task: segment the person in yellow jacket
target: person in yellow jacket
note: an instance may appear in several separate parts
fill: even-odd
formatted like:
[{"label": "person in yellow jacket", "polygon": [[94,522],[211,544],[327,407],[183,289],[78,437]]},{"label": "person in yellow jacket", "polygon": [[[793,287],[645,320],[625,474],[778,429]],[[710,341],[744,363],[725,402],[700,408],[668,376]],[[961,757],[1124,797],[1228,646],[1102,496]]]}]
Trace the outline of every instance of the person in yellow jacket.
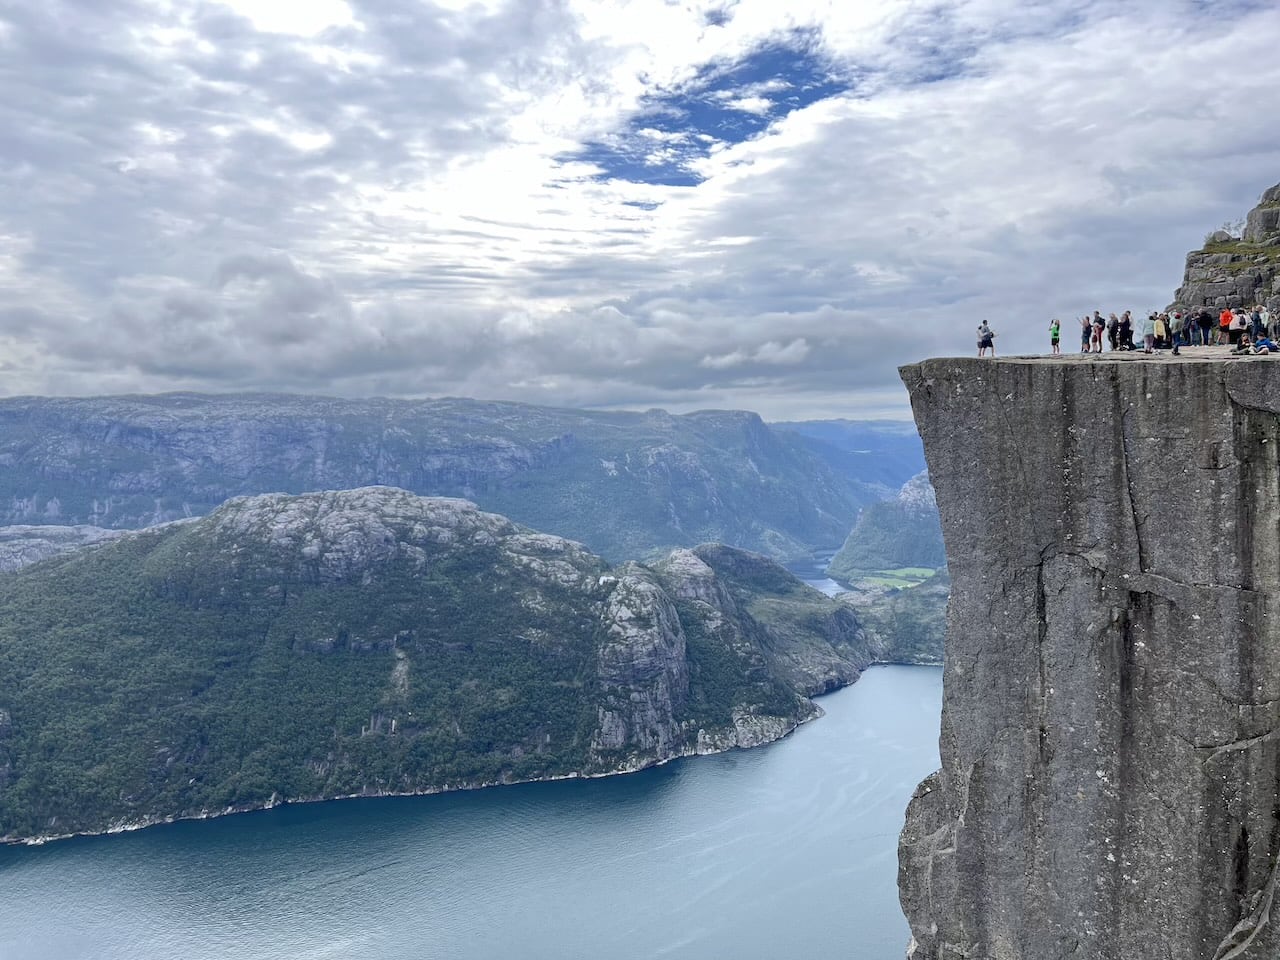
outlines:
[{"label": "person in yellow jacket", "polygon": [[1156,343],[1163,347],[1169,342],[1169,331],[1165,314],[1152,314],[1153,324],[1153,330]]}]

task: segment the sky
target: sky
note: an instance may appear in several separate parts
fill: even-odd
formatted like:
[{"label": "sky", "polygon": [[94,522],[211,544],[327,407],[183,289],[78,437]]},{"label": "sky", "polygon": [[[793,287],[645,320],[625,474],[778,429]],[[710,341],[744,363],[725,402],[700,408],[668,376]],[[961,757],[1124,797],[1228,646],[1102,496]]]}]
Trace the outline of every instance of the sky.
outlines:
[{"label": "sky", "polygon": [[1280,5],[1267,0],[635,0],[0,0],[0,395],[267,390],[347,396],[466,396],[568,406],[754,409],[769,419],[908,417],[897,365],[930,356],[974,354],[976,323],[989,320],[1001,353],[1047,352],[1049,318],[1164,307],[1180,282],[1185,255],[1218,226],[1241,217],[1280,176],[1280,142],[1271,117],[1280,80]]}]

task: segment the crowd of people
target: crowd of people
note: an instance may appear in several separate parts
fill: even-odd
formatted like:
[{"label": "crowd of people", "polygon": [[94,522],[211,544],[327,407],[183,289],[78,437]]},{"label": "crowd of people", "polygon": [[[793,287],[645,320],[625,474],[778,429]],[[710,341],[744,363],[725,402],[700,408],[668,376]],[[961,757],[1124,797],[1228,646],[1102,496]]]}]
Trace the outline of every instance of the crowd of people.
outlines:
[{"label": "crowd of people", "polygon": [[[1269,353],[1277,351],[1272,335],[1280,339],[1280,318],[1274,319],[1262,304],[1243,308],[1224,308],[1216,314],[1206,307],[1195,311],[1152,312],[1145,318],[1134,319],[1129,311],[1104,318],[1099,311],[1080,319],[1081,353],[1104,352],[1104,341],[1110,350],[1140,350],[1149,354],[1162,349],[1171,349],[1175,355],[1182,346],[1228,345],[1237,353]],[[1051,350],[1055,353],[1060,352],[1057,320],[1050,323]]]},{"label": "crowd of people", "polygon": [[[1135,319],[1129,310],[1104,318],[1099,311],[1080,318],[1081,353],[1103,353],[1105,344],[1109,351],[1141,351],[1148,354],[1168,348],[1177,356],[1183,346],[1229,346],[1233,353],[1268,354],[1277,352],[1280,339],[1280,316],[1273,317],[1264,305],[1257,304],[1250,307],[1224,308],[1216,314],[1207,307],[1194,311],[1151,312],[1147,317]],[[995,334],[984,319],[977,331],[978,356],[995,355],[994,343]],[[1054,318],[1048,326],[1052,354],[1060,354],[1061,322]]]}]

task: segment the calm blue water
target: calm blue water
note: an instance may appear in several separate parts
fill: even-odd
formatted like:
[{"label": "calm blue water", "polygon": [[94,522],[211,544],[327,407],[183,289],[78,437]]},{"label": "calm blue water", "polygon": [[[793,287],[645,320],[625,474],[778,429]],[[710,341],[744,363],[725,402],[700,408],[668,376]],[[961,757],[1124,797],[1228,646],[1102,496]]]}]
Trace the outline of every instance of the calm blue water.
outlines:
[{"label": "calm blue water", "polygon": [[907,800],[916,783],[936,766],[941,672],[928,667],[877,667],[851,688],[822,699],[827,716],[771,747],[684,761],[626,777],[529,785],[434,797],[340,801],[160,827],[120,836],[63,841],[36,848],[0,848],[0,957],[4,960],[243,960],[297,958],[547,960],[651,958],[765,960],[806,956],[901,960],[908,933],[896,900],[896,840]]}]

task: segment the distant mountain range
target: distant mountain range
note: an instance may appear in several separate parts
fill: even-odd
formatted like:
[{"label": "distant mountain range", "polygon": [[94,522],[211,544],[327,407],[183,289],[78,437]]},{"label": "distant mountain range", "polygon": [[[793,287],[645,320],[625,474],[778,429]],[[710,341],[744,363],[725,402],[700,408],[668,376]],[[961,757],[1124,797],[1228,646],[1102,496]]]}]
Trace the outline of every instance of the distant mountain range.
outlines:
[{"label": "distant mountain range", "polygon": [[[182,817],[205,816],[296,800],[354,795],[425,792],[523,780],[632,770],[673,757],[769,742],[819,712],[809,696],[851,682],[870,661],[901,659],[903,654],[868,636],[849,607],[823,597],[762,556],[718,545],[676,550],[650,566],[612,566],[577,543],[529,529],[465,502],[377,487],[297,496],[276,494],[234,499],[204,517],[128,534],[0,576],[0,841],[104,831]],[[161,446],[158,433],[137,443]],[[209,449],[190,438],[182,449]]]},{"label": "distant mountain range", "polygon": [[581,411],[468,400],[348,400],[290,395],[167,395],[91,398],[9,398],[0,403],[0,523],[78,525],[125,530],[208,512],[232,496],[270,492],[296,493],[386,484],[423,494],[465,497],[532,527],[580,541],[612,561],[655,556],[673,547],[720,541],[788,560],[839,546],[861,511],[922,467],[919,441],[909,424],[838,421],[767,425],[752,413],[711,411],[675,416],[656,410],[643,413]]},{"label": "distant mountain range", "polygon": [[811,452],[845,475],[879,486],[887,496],[925,469],[923,446],[913,423],[908,421],[815,420],[771,423],[773,428],[802,436]]}]

